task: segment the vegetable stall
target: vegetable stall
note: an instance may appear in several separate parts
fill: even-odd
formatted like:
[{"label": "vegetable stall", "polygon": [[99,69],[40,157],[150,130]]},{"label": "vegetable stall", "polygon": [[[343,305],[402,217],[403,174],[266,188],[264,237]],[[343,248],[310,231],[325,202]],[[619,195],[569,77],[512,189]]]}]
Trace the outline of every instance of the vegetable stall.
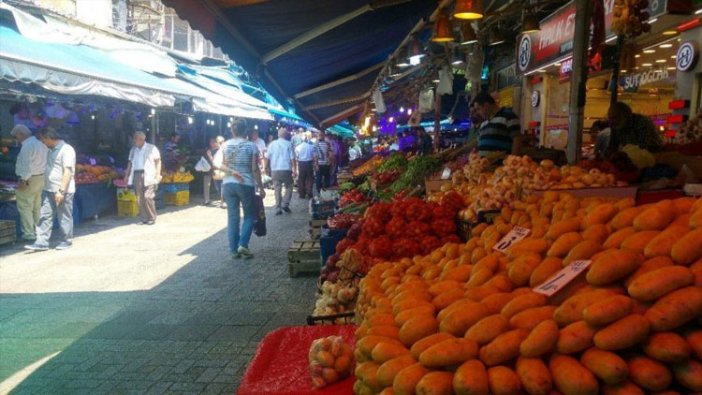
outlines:
[{"label": "vegetable stall", "polygon": [[[336,382],[353,382],[354,394],[454,393],[458,394],[519,393],[694,393],[702,389],[702,198],[682,197],[639,204],[635,187],[623,180],[627,173],[616,167],[590,161],[577,166],[559,166],[548,160],[537,162],[528,157],[482,158],[476,155],[443,153],[431,157],[377,156],[353,171],[353,180],[340,186],[339,213],[328,224],[348,229],[322,268],[319,293],[312,316],[312,323],[346,323],[351,316],[354,333],[354,374],[342,381],[349,371],[314,345],[310,350],[308,387],[338,388]],[[439,179],[444,178],[439,189],[426,194],[425,179]],[[245,379],[243,389],[253,384]]]}]

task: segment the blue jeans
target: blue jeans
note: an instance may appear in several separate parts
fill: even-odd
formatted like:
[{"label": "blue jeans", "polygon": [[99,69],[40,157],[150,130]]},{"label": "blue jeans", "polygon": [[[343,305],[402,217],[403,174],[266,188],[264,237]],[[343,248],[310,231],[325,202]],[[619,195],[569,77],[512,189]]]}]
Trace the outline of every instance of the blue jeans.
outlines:
[{"label": "blue jeans", "polygon": [[[252,234],[254,218],[255,214],[254,210],[253,199],[255,191],[253,186],[249,186],[236,183],[227,183],[223,185],[223,197],[227,204],[228,220],[228,235],[229,245],[231,253],[236,253],[239,246],[247,248]],[[240,203],[244,213],[243,221],[240,228]]]}]

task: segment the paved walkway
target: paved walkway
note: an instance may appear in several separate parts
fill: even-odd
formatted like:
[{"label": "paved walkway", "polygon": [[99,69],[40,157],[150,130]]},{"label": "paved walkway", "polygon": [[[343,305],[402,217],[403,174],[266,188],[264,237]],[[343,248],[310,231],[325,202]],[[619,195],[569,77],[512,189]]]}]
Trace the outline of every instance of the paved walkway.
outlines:
[{"label": "paved walkway", "polygon": [[[67,251],[25,252],[18,247],[0,249],[0,394],[75,393],[97,394],[150,393],[234,393],[259,340],[269,331],[280,326],[303,325],[314,303],[316,277],[288,278],[286,249],[294,239],[306,238],[308,217],[305,202],[293,197],[293,213],[275,217],[271,209],[267,210],[269,235],[263,238],[253,236],[250,248],[257,256],[251,261],[231,260],[226,247],[226,211],[218,208],[198,206],[165,210],[154,226],[136,225],[134,219],[106,218],[78,227],[73,249]],[[270,195],[265,204],[273,204]]]}]

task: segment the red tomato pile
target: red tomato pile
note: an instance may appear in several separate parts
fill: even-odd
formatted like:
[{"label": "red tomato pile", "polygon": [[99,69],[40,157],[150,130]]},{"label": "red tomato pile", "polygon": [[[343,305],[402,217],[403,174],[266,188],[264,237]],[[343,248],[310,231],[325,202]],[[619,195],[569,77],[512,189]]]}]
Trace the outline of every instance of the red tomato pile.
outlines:
[{"label": "red tomato pile", "polygon": [[343,208],[350,204],[359,203],[363,203],[368,200],[366,196],[358,189],[352,189],[342,195],[339,201],[339,207]]},{"label": "red tomato pile", "polygon": [[349,248],[356,248],[366,259],[365,266],[368,270],[374,263],[385,260],[393,260],[423,254],[427,254],[442,245],[452,242],[461,242],[456,233],[455,217],[458,211],[464,207],[463,199],[458,193],[448,192],[442,199],[440,203],[426,201],[416,198],[403,198],[390,203],[376,203],[367,210],[364,219],[351,227],[346,237],[337,244],[335,256],[329,257],[333,264],[338,260],[338,256]]}]

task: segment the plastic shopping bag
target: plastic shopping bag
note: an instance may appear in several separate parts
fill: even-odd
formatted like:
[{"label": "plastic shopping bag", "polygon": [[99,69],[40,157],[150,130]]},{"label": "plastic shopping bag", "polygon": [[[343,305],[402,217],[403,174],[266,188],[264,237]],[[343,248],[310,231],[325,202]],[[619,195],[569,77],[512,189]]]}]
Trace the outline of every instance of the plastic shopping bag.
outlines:
[{"label": "plastic shopping bag", "polygon": [[261,237],[267,235],[266,221],[265,208],[263,202],[263,198],[259,195],[255,193],[253,202],[254,206],[254,231],[253,229],[255,235]]},{"label": "plastic shopping bag", "polygon": [[201,157],[195,166],[195,170],[199,172],[208,172],[211,170],[211,166],[207,160],[202,156]]}]

